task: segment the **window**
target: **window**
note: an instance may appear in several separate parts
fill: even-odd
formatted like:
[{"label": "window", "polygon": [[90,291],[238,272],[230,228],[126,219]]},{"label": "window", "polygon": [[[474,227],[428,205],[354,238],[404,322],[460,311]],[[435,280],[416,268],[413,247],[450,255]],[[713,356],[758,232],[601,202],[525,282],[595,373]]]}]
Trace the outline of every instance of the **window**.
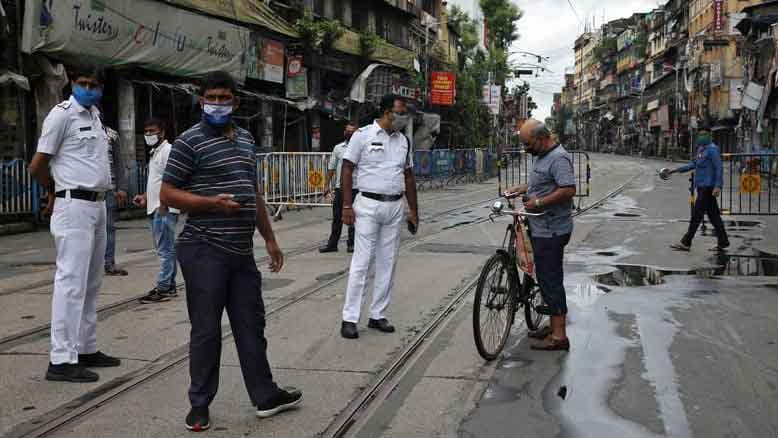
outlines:
[{"label": "window", "polygon": [[366,9],[362,8],[355,5],[351,5],[354,6],[351,10],[352,14],[352,27],[359,31],[363,31],[367,30],[368,15]]},{"label": "window", "polygon": [[324,16],[324,0],[314,0],[313,3],[313,11],[314,15]]}]

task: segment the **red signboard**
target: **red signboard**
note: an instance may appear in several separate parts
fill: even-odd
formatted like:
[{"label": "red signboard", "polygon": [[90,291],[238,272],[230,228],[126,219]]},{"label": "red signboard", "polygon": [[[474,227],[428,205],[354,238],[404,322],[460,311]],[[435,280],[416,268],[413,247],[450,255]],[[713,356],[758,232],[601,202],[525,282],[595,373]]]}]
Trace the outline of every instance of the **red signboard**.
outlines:
[{"label": "red signboard", "polygon": [[303,56],[291,56],[288,58],[287,71],[287,76],[291,78],[297,77],[304,73],[303,66]]},{"label": "red signboard", "polygon": [[723,29],[723,0],[714,0],[713,5],[713,26],[714,32],[721,32]]},{"label": "red signboard", "polygon": [[455,74],[451,72],[432,72],[431,76],[430,93],[431,91],[430,101],[431,105],[448,106],[454,105],[455,91]]}]

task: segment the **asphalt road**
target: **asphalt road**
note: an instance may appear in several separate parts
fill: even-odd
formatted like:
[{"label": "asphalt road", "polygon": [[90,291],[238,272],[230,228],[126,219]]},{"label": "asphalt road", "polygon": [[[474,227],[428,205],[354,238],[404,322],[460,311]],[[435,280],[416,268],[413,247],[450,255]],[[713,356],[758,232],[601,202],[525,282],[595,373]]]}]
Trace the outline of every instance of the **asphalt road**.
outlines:
[{"label": "asphalt road", "polygon": [[[338,333],[349,256],[344,253],[320,255],[312,248],[327,236],[329,213],[325,208],[289,213],[274,226],[289,259],[283,273],[265,276],[263,292],[268,310],[269,357],[278,382],[301,387],[306,398],[301,409],[262,421],[255,418],[246,394],[225,315],[220,392],[211,408],[213,426],[207,436],[267,436],[290,437],[334,436],[338,424],[349,425],[343,436],[368,437],[664,436],[745,437],[778,436],[778,328],[775,317],[778,281],[775,277],[731,274],[770,274],[770,267],[753,258],[735,258],[725,273],[710,269],[730,260],[716,260],[706,248],[714,244],[712,236],[700,236],[689,254],[670,251],[666,245],[679,239],[688,223],[686,180],[658,181],[654,170],[667,164],[593,154],[592,196],[585,206],[623,186],[624,190],[578,218],[565,264],[572,348],[570,354],[531,352],[523,324],[516,324],[502,357],[487,363],[476,354],[472,333],[472,282],[486,259],[502,242],[504,224],[485,221],[489,200],[495,196],[495,182],[455,186],[421,195],[422,227],[418,237],[404,236],[390,316],[399,331],[389,336],[361,327],[360,340],[343,340]],[[176,437],[185,435],[188,321],[183,298],[156,305],[137,305],[132,299],[151,288],[156,268],[146,221],[128,221],[119,230],[119,262],[130,271],[130,277],[106,279],[99,305],[98,339],[103,350],[124,358],[121,368],[102,370],[99,383],[79,385],[44,381],[53,258],[52,240],[46,232],[0,237],[0,437],[37,436],[110,437]],[[733,254],[778,253],[778,222],[773,217],[746,218],[758,223],[731,222]],[[256,243],[256,258],[266,255],[260,241]]]}]

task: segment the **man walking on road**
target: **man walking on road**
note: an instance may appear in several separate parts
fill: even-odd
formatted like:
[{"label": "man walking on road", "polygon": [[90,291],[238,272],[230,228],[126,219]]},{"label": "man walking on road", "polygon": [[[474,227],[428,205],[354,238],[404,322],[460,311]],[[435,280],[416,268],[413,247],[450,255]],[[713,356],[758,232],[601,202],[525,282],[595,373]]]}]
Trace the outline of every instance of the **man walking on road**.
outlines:
[{"label": "man walking on road", "polygon": [[118,132],[106,126],[109,167],[111,179],[111,189],[106,193],[105,197],[107,220],[106,218],[107,236],[107,240],[104,265],[105,274],[111,276],[124,276],[129,275],[127,271],[116,266],[115,256],[116,248],[116,223],[119,218],[119,208],[125,206],[127,200],[128,182],[127,170],[124,164],[124,159],[121,151],[120,140]]},{"label": "man walking on road", "polygon": [[694,169],[694,185],[697,191],[697,197],[694,205],[688,230],[679,243],[672,244],[671,248],[682,251],[689,251],[696,232],[703,219],[704,215],[707,214],[714,228],[717,238],[717,246],[712,249],[716,251],[721,251],[729,247],[729,240],[721,216],[718,203],[716,198],[720,195],[723,184],[723,169],[721,156],[718,146],[713,143],[709,132],[701,129],[696,140],[697,148],[695,159],[689,163],[676,169],[670,170],[669,174],[678,173],[685,173]]},{"label": "man walking on road", "polygon": [[179,237],[176,250],[185,282],[188,313],[191,322],[189,399],[192,407],[186,418],[186,427],[194,432],[210,428],[209,407],[218,389],[221,348],[221,322],[223,312],[226,308],[235,341],[245,383],[257,416],[267,417],[300,404],[303,394],[295,388],[280,389],[274,381],[266,354],[267,342],[264,336],[265,310],[261,292],[261,276],[255,263],[253,236],[256,228],[262,235],[269,255],[271,272],[279,272],[283,265],[283,255],[276,241],[264,202],[258,190],[256,167],[256,145],[250,133],[234,124],[231,114],[239,105],[236,81],[226,72],[216,71],[205,78],[200,101],[203,111],[202,121],[181,135],[173,145],[163,179],[160,200],[163,205],[180,209],[188,213],[187,223]]},{"label": "man walking on road", "polygon": [[96,336],[96,299],[103,280],[106,242],[106,217],[105,194],[111,189],[107,137],[97,106],[102,96],[102,71],[93,67],[83,67],[72,73],[72,94],[70,98],[54,107],[44,121],[36,153],[30,165],[30,174],[53,194],[54,202],[50,228],[56,245],[56,270],[52,303],[51,340],[50,362],[46,375],[46,380],[75,382],[93,382],[99,380],[99,375],[85,368],[119,366],[120,360],[98,351]]},{"label": "man walking on road", "polygon": [[[329,194],[330,181],[334,175],[336,185],[333,202],[333,216],[331,233],[327,243],[324,247],[320,248],[320,253],[337,252],[343,224],[342,219],[342,213],[343,199],[341,187],[341,173],[343,157],[348,147],[349,142],[357,127],[355,123],[350,122],[345,126],[344,137],[344,141],[334,147],[328,165],[328,172],[325,184],[326,189],[325,196]],[[347,248],[349,253],[354,252],[354,246],[355,232],[354,225],[348,225],[348,233]],[[352,191],[351,200],[358,193],[356,179],[352,184]]]},{"label": "man walking on road", "polygon": [[573,229],[572,213],[573,205],[572,200],[576,192],[576,184],[571,156],[562,145],[557,142],[543,123],[530,118],[520,129],[520,139],[525,145],[526,151],[536,157],[528,184],[509,189],[509,193],[527,195],[523,206],[528,210],[545,214],[529,218],[534,258],[538,282],[541,289],[545,305],[536,310],[540,313],[550,315],[550,325],[530,334],[532,338],[543,339],[543,343],[530,347],[536,350],[555,351],[560,350],[569,351],[570,345],[566,333],[566,317],[568,310],[566,304],[566,294],[563,281],[563,262],[565,246],[569,243]]},{"label": "man walking on road", "polygon": [[175,249],[175,233],[180,211],[174,208],[169,208],[160,202],[160,195],[162,180],[171,150],[171,145],[166,139],[166,123],[160,119],[152,118],[144,123],[144,138],[147,146],[151,148],[148,170],[147,192],[134,198],[133,203],[141,207],[145,206],[150,217],[154,245],[161,264],[155,287],[144,297],[139,300],[143,303],[150,303],[168,301],[170,297],[175,297],[177,293],[175,280],[177,269],[177,265]]},{"label": "man walking on road", "polygon": [[[375,283],[368,327],[389,333],[395,330],[386,318],[385,312],[388,307],[400,242],[400,234],[405,217],[405,207],[402,198],[406,197],[410,211],[407,216],[408,227],[414,234],[418,225],[417,197],[410,141],[402,132],[408,122],[405,100],[396,95],[385,95],[380,102],[380,118],[373,123],[358,130],[352,137],[344,157],[341,184],[343,200],[343,222],[348,225],[355,224],[356,230],[355,252],[351,262],[346,296],[342,314],[341,336],[350,339],[358,338],[357,324],[360,318],[361,305],[371,261],[375,256]],[[352,206],[352,179],[356,168],[360,191]]]}]

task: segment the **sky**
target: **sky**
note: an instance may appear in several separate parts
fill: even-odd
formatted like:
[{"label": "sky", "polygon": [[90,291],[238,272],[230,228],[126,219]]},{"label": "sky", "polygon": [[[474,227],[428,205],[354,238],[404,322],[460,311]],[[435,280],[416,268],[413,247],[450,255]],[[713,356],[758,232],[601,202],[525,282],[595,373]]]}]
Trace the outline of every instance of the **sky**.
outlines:
[{"label": "sky", "polygon": [[[526,51],[549,57],[549,61],[544,64],[549,71],[537,77],[520,77],[530,83],[530,93],[533,99],[538,105],[538,109],[533,111],[533,117],[542,120],[549,116],[553,100],[553,93],[560,92],[563,85],[565,68],[574,66],[574,54],[573,47],[576,37],[582,33],[584,28],[582,23],[595,21],[597,28],[604,21],[627,17],[636,12],[648,12],[666,1],[652,0],[512,0],[520,7],[524,14],[518,24],[520,37],[513,45],[510,51]],[[525,57],[519,54],[513,54],[510,59],[512,63],[528,63],[537,64],[537,58]]]}]

